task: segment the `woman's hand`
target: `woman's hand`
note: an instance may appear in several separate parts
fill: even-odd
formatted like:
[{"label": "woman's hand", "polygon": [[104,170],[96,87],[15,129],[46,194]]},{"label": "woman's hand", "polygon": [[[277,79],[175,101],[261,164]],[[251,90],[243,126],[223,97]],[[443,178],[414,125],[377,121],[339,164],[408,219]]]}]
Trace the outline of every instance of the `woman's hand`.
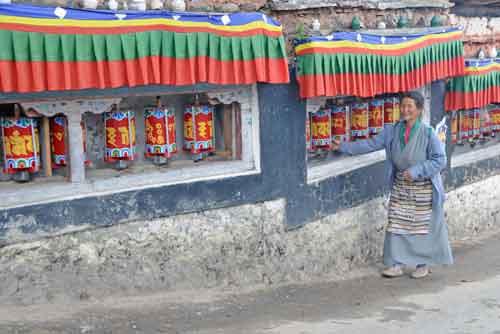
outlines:
[{"label": "woman's hand", "polygon": [[412,176],[409,170],[407,170],[403,172],[403,176],[406,181],[412,182],[413,180]]},{"label": "woman's hand", "polygon": [[332,151],[336,151],[339,150],[340,146],[340,141],[336,139],[332,139]]}]

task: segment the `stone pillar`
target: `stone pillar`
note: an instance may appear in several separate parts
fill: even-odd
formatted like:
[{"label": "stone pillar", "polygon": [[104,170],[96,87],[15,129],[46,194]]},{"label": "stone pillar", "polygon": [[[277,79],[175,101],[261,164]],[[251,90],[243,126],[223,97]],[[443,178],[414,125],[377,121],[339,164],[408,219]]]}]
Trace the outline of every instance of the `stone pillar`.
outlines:
[{"label": "stone pillar", "polygon": [[76,183],[80,183],[85,181],[85,155],[83,149],[83,135],[81,125],[82,118],[81,114],[77,112],[74,112],[67,115],[68,121],[68,141],[69,147],[68,151],[69,159],[68,157],[69,167],[69,177],[71,182]]},{"label": "stone pillar", "polygon": [[242,156],[242,160],[248,162],[253,162],[254,150],[256,143],[254,143],[255,134],[253,133],[254,127],[258,126],[258,120],[254,119],[252,111],[252,106],[250,101],[243,99],[240,104],[241,120],[241,137],[247,139],[242,141],[242,150],[241,154]]}]

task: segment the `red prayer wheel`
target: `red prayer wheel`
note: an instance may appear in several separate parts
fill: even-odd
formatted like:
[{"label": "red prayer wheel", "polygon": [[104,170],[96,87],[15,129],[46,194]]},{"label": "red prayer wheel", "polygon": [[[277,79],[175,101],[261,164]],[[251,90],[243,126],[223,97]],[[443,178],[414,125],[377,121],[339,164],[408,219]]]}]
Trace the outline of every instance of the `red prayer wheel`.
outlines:
[{"label": "red prayer wheel", "polygon": [[4,169],[5,173],[13,174],[19,172],[26,172],[34,173],[38,171],[40,167],[40,150],[39,135],[37,127],[37,120],[30,118],[23,117],[18,119],[12,118],[2,118],[0,125],[3,139]]},{"label": "red prayer wheel", "polygon": [[461,141],[470,138],[469,131],[469,126],[471,123],[469,119],[470,118],[470,114],[468,110],[462,110],[458,113],[460,113],[459,120],[459,141]]},{"label": "red prayer wheel", "polygon": [[145,156],[148,157],[160,156],[168,158],[172,157],[177,152],[175,122],[175,116],[173,111],[162,107],[157,107],[155,108],[145,108],[145,115],[146,141],[146,149]]},{"label": "red prayer wheel", "polygon": [[312,112],[311,121],[311,145],[313,150],[324,149],[330,149],[332,141],[331,135],[332,123],[331,111],[323,108],[313,113]]},{"label": "red prayer wheel", "polygon": [[334,105],[332,108],[332,136],[336,139],[342,142],[346,142],[349,141],[349,126],[348,122],[349,116],[349,105]]},{"label": "red prayer wheel", "polygon": [[215,151],[214,122],[214,108],[206,105],[190,105],[185,108],[184,113],[184,150],[188,151],[192,154],[197,154]]},{"label": "red prayer wheel", "polygon": [[360,103],[354,103],[351,107],[351,136],[353,140],[358,139],[364,139],[368,138],[369,134],[369,117],[368,115],[369,111],[369,107],[367,102]]},{"label": "red prayer wheel", "polygon": [[481,121],[480,130],[481,134],[483,137],[487,137],[491,136],[492,132],[491,127],[491,121],[489,113],[488,114],[487,110],[483,110],[483,112],[481,112]]},{"label": "red prayer wheel", "polygon": [[305,126],[306,130],[306,149],[307,151],[311,151],[312,150],[311,139],[311,127],[310,116],[309,112],[306,112],[306,122]]},{"label": "red prayer wheel", "polygon": [[476,139],[480,137],[481,131],[481,110],[477,108],[469,110],[469,138],[471,138]]},{"label": "red prayer wheel", "polygon": [[134,160],[136,140],[135,113],[132,111],[121,112],[123,111],[114,111],[112,112],[105,113],[106,147],[105,161],[110,162],[121,160],[131,161]]},{"label": "red prayer wheel", "polygon": [[500,104],[493,104],[488,107],[491,125],[491,128],[493,132],[500,132]]},{"label": "red prayer wheel", "polygon": [[[55,168],[67,166],[66,145],[66,136],[67,120],[66,116],[55,116],[50,119],[50,138],[52,155],[53,165]],[[86,154],[86,129],[85,124],[82,120],[81,125],[83,141],[83,150]],[[85,164],[89,164],[91,162],[86,159]]]},{"label": "red prayer wheel", "polygon": [[385,102],[384,99],[372,99],[369,104],[369,132],[370,136],[374,136],[378,134],[383,130],[384,124],[384,106]]},{"label": "red prayer wheel", "polygon": [[451,140],[453,144],[457,143],[458,142],[459,130],[459,112],[457,111],[452,111],[451,116]]},{"label": "red prayer wheel", "polygon": [[389,97],[385,99],[384,100],[384,123],[387,124],[396,124],[400,119],[400,101],[398,97]]}]

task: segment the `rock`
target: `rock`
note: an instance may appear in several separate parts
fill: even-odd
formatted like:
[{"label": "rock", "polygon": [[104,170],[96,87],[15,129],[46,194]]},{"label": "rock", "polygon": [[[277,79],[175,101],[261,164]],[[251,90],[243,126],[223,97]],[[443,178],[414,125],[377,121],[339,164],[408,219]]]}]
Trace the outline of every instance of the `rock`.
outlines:
[{"label": "rock", "polygon": [[436,27],[441,26],[443,25],[443,21],[441,17],[442,16],[436,15],[434,16],[433,16],[430,23],[431,27]]},{"label": "rock", "polygon": [[234,12],[238,12],[240,9],[238,5],[233,3],[228,3],[224,4],[220,4],[215,6],[215,10],[221,12],[230,12],[228,13]]},{"label": "rock", "polygon": [[244,3],[240,5],[240,10],[246,12],[255,12],[259,10],[259,9],[263,7],[263,5],[258,2],[253,2],[251,3]]},{"label": "rock", "polygon": [[205,3],[201,3],[199,4],[197,3],[193,3],[189,5],[188,10],[194,12],[210,12],[214,10],[214,8],[211,4]]},{"label": "rock", "polygon": [[79,247],[79,255],[82,260],[86,261],[87,264],[92,265],[96,265],[100,263],[100,261],[97,249],[92,245],[88,243],[81,243]]}]

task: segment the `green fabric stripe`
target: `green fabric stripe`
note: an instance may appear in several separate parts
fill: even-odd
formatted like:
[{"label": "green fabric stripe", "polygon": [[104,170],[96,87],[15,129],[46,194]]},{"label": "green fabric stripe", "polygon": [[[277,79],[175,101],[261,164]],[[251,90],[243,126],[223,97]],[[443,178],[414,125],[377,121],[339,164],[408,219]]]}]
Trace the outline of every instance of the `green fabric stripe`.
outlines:
[{"label": "green fabric stripe", "polygon": [[341,53],[337,54],[308,54],[297,57],[298,69],[298,76],[309,75],[325,75],[349,73],[368,74],[375,74],[377,73],[401,75],[417,69],[426,64],[453,59],[454,58],[463,55],[463,46],[461,41],[452,41],[446,43],[438,44],[419,49],[403,56],[395,56]]},{"label": "green fabric stripe", "polygon": [[131,33],[116,35],[63,35],[0,30],[0,40],[3,44],[0,48],[0,60],[14,61],[107,61],[135,59],[139,57],[156,56],[183,58],[189,58],[197,56],[206,56],[221,61],[244,60],[252,60],[258,58],[286,58],[284,37],[269,37],[262,35],[239,37],[227,37],[203,32],[197,33],[179,33],[158,31]]},{"label": "green fabric stripe", "polygon": [[500,71],[495,71],[482,75],[469,75],[461,77],[456,77],[451,79],[448,84],[448,91],[457,92],[463,92],[468,93],[482,91],[488,89],[492,87],[500,87]]}]

